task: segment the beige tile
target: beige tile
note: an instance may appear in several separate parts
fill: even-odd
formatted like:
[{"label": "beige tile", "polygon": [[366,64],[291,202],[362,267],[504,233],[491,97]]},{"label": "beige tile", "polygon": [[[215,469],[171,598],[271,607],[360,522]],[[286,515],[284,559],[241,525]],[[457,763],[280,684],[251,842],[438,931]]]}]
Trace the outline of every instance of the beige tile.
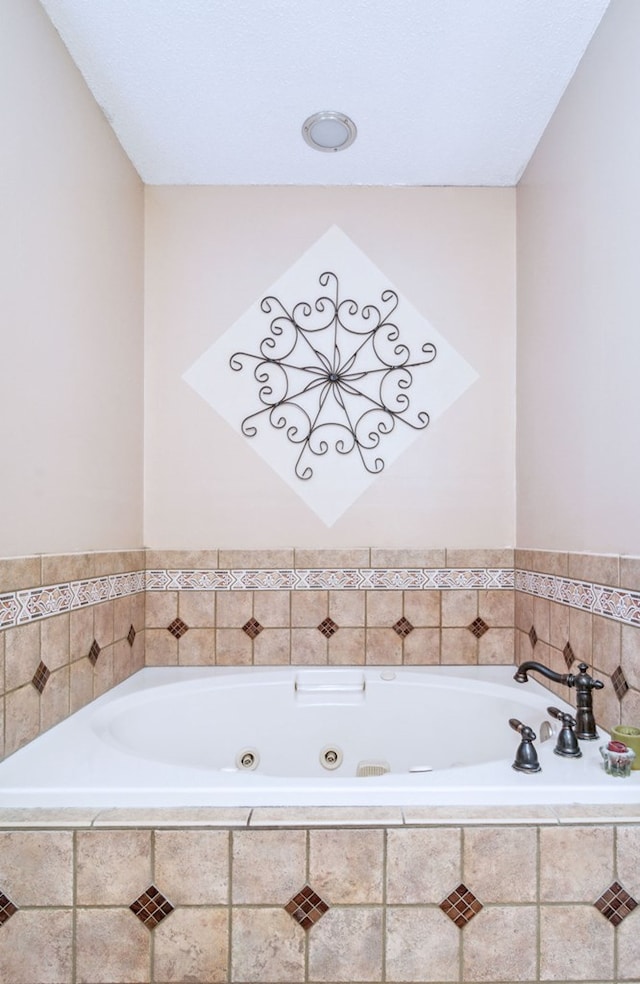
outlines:
[{"label": "beige tile", "polygon": [[387,848],[387,900],[388,904],[409,903],[440,903],[461,880],[461,835],[459,830],[454,828],[428,829],[392,830],[388,831]]},{"label": "beige tile", "polygon": [[73,834],[69,831],[13,831],[0,833],[0,889],[20,908],[24,906],[70,906],[73,901]]},{"label": "beige tile", "polygon": [[103,648],[113,643],[114,639],[114,604],[111,600],[95,606],[94,611],[94,629],[95,637],[99,645]]},{"label": "beige tile", "polygon": [[70,714],[87,705],[93,698],[93,669],[89,660],[85,658],[72,663],[70,667],[70,687],[69,703]]},{"label": "beige tile", "polygon": [[[293,628],[290,634],[290,660],[293,665],[322,665],[327,663],[330,642],[317,628]],[[342,633],[349,630],[339,629],[332,639],[336,638]],[[289,662],[286,658],[283,662]]]},{"label": "beige tile", "polygon": [[592,646],[593,650],[592,658],[594,668],[610,676],[621,663],[621,625],[613,620],[599,616],[593,616],[592,626],[593,638]]},{"label": "beige tile", "polygon": [[65,666],[50,675],[40,699],[40,730],[44,731],[60,722],[70,714],[70,672],[69,667]]},{"label": "beige tile", "polygon": [[94,639],[94,617],[93,606],[70,612],[69,617],[70,622],[69,627],[70,640],[69,645],[69,656],[71,662],[87,655]]},{"label": "beige tile", "polygon": [[41,642],[41,660],[52,671],[70,662],[70,617],[68,612],[60,615],[45,619],[40,622]]},{"label": "beige tile", "polygon": [[282,590],[269,590],[254,592],[253,615],[265,628],[287,628],[291,625],[290,592]]},{"label": "beige tile", "polygon": [[[255,665],[277,665],[288,664],[291,660],[291,631],[287,628],[266,628],[253,640],[253,659]],[[320,633],[315,630],[318,636]]]},{"label": "beige tile", "polygon": [[216,591],[216,626],[220,628],[241,628],[253,615],[253,591]]},{"label": "beige tile", "polygon": [[402,640],[392,628],[371,628],[365,630],[365,660],[368,665],[400,665],[402,661],[403,649]]},{"label": "beige tile", "polygon": [[558,650],[562,651],[569,640],[570,628],[569,623],[570,607],[554,602],[550,602],[550,617],[549,640],[550,644]]},{"label": "beige tile", "polygon": [[[342,628],[328,640],[328,664],[333,665],[362,665],[365,661],[365,630],[361,628]],[[295,638],[295,633],[307,631],[293,629],[291,638]],[[297,648],[294,643],[293,652]]]},{"label": "beige tile", "polygon": [[348,627],[360,627],[365,625],[366,597],[366,592],[359,590],[336,590],[329,592],[329,615],[341,628]]},{"label": "beige tile", "polygon": [[95,552],[91,554],[94,567],[94,576],[103,576],[111,574],[122,573],[144,569],[145,555],[144,550],[122,550],[116,551]]},{"label": "beige tile", "polygon": [[145,626],[148,628],[165,628],[177,617],[178,611],[178,592],[172,591],[146,591],[145,614]]},{"label": "beige tile", "polygon": [[549,600],[535,596],[533,600],[533,619],[532,623],[540,640],[546,643],[550,643],[550,604]]},{"label": "beige tile", "polygon": [[7,984],[66,984],[72,980],[73,966],[73,935],[72,914],[70,910],[36,910],[20,910],[3,925],[0,946],[0,979]]},{"label": "beige tile", "polygon": [[[570,827],[546,828],[540,832],[540,899],[544,902],[593,902],[614,879],[613,828],[609,826],[576,826]],[[589,859],[588,866],[584,862],[585,858]],[[562,865],[557,862],[561,857]]]},{"label": "beige tile", "polygon": [[378,981],[382,979],[383,927],[381,907],[346,907],[330,909],[313,928],[309,935],[309,979],[320,982],[333,981],[347,982]]},{"label": "beige tile", "polygon": [[505,628],[492,628],[478,640],[478,664],[483,665],[510,665],[514,663],[515,655],[514,630]]},{"label": "beige tile", "polygon": [[219,567],[217,550],[156,550],[146,549],[145,554],[146,570],[166,569],[171,570],[217,570]]},{"label": "beige tile", "polygon": [[386,928],[386,971],[388,980],[397,981],[443,982],[458,981],[459,955],[461,940],[460,931],[450,920],[446,920],[439,909],[419,907],[397,908],[390,905],[387,909]]},{"label": "beige tile", "polygon": [[437,569],[446,567],[446,553],[444,549],[420,549],[412,548],[402,549],[380,548],[371,548],[370,555],[371,568],[384,569],[422,569]]},{"label": "beige tile", "polygon": [[382,903],[383,895],[383,830],[327,830],[311,830],[309,842],[309,884],[327,903],[336,905],[361,903],[366,904]]},{"label": "beige tile", "polygon": [[331,827],[335,828],[354,827],[382,827],[402,825],[403,821],[400,807],[261,807],[253,809],[251,813],[250,826],[277,827]]},{"label": "beige tile", "polygon": [[640,628],[627,625],[623,625],[621,629],[621,665],[627,681],[631,687],[640,690]]},{"label": "beige tile", "polygon": [[145,629],[145,661],[147,666],[177,665],[178,659],[178,640],[166,629]]},{"label": "beige tile", "polygon": [[231,980],[239,982],[254,982],[264,984],[297,984],[305,979],[305,932],[282,907],[274,908],[236,908],[232,910],[232,929]]},{"label": "beige tile", "polygon": [[133,665],[132,648],[126,639],[120,639],[113,645],[113,674],[114,686],[126,679],[133,671]]},{"label": "beige tile", "polygon": [[102,810],[97,813],[92,825],[97,828],[104,827],[139,828],[187,827],[191,828],[202,827],[246,827],[251,813],[250,808],[240,807],[183,807],[161,808],[148,807],[150,808],[118,808]]},{"label": "beige tile", "polygon": [[115,830],[77,832],[77,901],[79,905],[105,905],[128,906],[152,883],[151,850],[151,836],[149,831]]},{"label": "beige tile", "polygon": [[631,688],[625,695],[620,705],[621,712],[620,717],[620,723],[636,727],[640,727],[640,691]]},{"label": "beige tile", "polygon": [[40,710],[40,701],[38,693],[30,682],[24,686],[7,694],[5,698],[5,755],[9,755],[37,736],[39,732]]},{"label": "beige tile", "polygon": [[441,623],[441,592],[437,590],[404,591],[404,615],[414,627],[439,627]]},{"label": "beige tile", "polygon": [[568,558],[568,577],[588,582],[615,586],[619,586],[620,570],[620,558],[616,555],[604,555],[581,553],[569,553]]},{"label": "beige tile", "polygon": [[221,570],[236,569],[254,570],[263,569],[288,569],[294,566],[294,554],[293,549],[287,549],[219,550],[219,565]]},{"label": "beige tile", "polygon": [[37,622],[32,624],[4,630],[5,644],[5,687],[7,692],[31,681],[40,661],[40,626]]},{"label": "beige tile", "polygon": [[295,549],[295,567],[299,569],[339,569],[370,568],[370,553],[369,548],[355,548],[353,549],[317,549],[313,550],[305,549]]},{"label": "beige tile", "polygon": [[151,933],[129,909],[103,909],[90,908],[78,910],[76,936],[76,971],[78,984],[147,984],[151,979],[150,955]]},{"label": "beige tile", "polygon": [[593,906],[542,906],[540,912],[540,981],[572,981],[589,980],[612,981],[614,977],[614,933],[610,924]]},{"label": "beige tile", "polygon": [[640,825],[620,826],[617,831],[616,853],[617,857],[617,878],[623,886],[636,900],[640,903],[640,867],[637,862],[640,855]]},{"label": "beige tile", "polygon": [[5,755],[5,729],[4,725],[5,719],[5,699],[3,694],[0,698],[0,761],[2,761]]},{"label": "beige tile", "polygon": [[251,665],[253,656],[253,642],[241,628],[218,628],[216,632],[216,665]]},{"label": "beige tile", "polygon": [[132,596],[126,596],[114,599],[114,640],[120,640],[126,638],[132,624]]},{"label": "beige tile", "polygon": [[228,917],[226,909],[201,908],[192,909],[184,908],[173,911],[153,932],[153,980],[161,981],[165,984],[211,984],[228,981],[229,948]]},{"label": "beige tile", "polygon": [[595,676],[605,684],[603,691],[595,691],[593,705],[597,725],[607,731],[608,731],[622,723],[621,716],[621,712],[623,706],[615,693],[611,679],[604,674],[598,672]]},{"label": "beige tile", "polygon": [[328,615],[328,592],[312,590],[306,591],[291,591],[291,627],[317,627]]},{"label": "beige tile", "polygon": [[368,628],[383,627],[392,627],[403,615],[403,592],[390,590],[366,591],[366,624]]},{"label": "beige tile", "polygon": [[101,650],[94,668],[93,677],[94,697],[100,696],[112,687],[115,682],[114,659],[114,644],[101,649]]},{"label": "beige tile", "polygon": [[524,632],[528,632],[533,622],[533,596],[521,591],[515,591],[515,624],[517,628]]},{"label": "beige tile", "polygon": [[216,659],[216,630],[212,628],[191,628],[178,640],[178,665],[215,665]]},{"label": "beige tile", "polygon": [[230,836],[227,831],[219,830],[158,830],[155,835],[155,858],[154,877],[164,893],[169,897],[174,905],[215,905],[227,903],[229,896],[229,876]]},{"label": "beige tile", "polygon": [[582,611],[574,608],[570,608],[569,621],[569,640],[577,661],[583,661],[591,666],[592,660],[592,617],[591,613]]},{"label": "beige tile", "polygon": [[408,665],[436,665],[440,663],[440,628],[415,628],[403,641],[403,664]]},{"label": "beige tile", "polygon": [[42,583],[44,585],[63,583],[91,578],[94,572],[94,557],[92,553],[76,553],[74,554],[65,554],[43,555],[41,559]]},{"label": "beige tile", "polygon": [[535,902],[537,898],[537,870],[538,864],[537,833],[535,828],[507,827],[488,827],[464,830],[463,881],[483,903],[520,903]]},{"label": "beige tile", "polygon": [[232,899],[234,904],[284,904],[305,885],[306,855],[306,836],[303,830],[286,830],[260,831],[234,831],[232,847]]},{"label": "beige tile", "polygon": [[515,593],[510,590],[489,590],[478,592],[478,614],[489,626],[494,627],[510,628],[514,626]]},{"label": "beige tile", "polygon": [[446,549],[446,566],[450,568],[512,568],[514,563],[514,551],[510,548],[502,549]]},{"label": "beige tile", "polygon": [[478,655],[478,649],[477,640],[471,631],[466,628],[443,628],[441,634],[441,664],[455,664],[473,665],[477,663]]},{"label": "beige tile", "polygon": [[133,625],[136,632],[144,631],[145,624],[146,591],[141,591],[131,596],[131,616]]},{"label": "beige tile", "polygon": [[469,826],[479,824],[496,826],[501,824],[522,826],[539,825],[558,825],[558,816],[549,806],[503,806],[477,806],[455,807],[451,806],[413,807],[403,807],[403,813],[406,824],[426,826],[459,825]]},{"label": "beige tile", "polygon": [[640,557],[634,556],[620,556],[620,586],[627,590],[636,591],[640,590]]},{"label": "beige tile", "polygon": [[533,906],[496,906],[483,909],[463,929],[463,978],[465,982],[491,982],[499,980],[516,981],[535,981],[537,974],[537,909]]},{"label": "beige tile", "polygon": [[616,930],[617,940],[617,977],[619,981],[629,981],[636,984],[640,981],[640,935],[638,931],[638,920],[633,915],[626,918]]},{"label": "beige tile", "polygon": [[561,576],[568,576],[568,554],[561,552],[531,550],[525,552],[525,556],[520,556],[520,552],[517,551],[516,566],[520,569]]},{"label": "beige tile", "polygon": [[41,556],[31,556],[0,559],[0,593],[7,593],[41,585]]},{"label": "beige tile", "polygon": [[478,592],[465,590],[451,590],[442,592],[442,627],[466,627],[478,616]]}]

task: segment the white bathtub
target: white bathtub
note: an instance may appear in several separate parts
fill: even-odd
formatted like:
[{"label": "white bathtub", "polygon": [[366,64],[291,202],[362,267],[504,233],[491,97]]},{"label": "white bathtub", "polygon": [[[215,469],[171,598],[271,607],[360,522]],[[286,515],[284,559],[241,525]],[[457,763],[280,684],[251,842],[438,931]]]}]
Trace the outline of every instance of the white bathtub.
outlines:
[{"label": "white bathtub", "polygon": [[[134,806],[475,805],[640,802],[640,771],[627,780],[605,776],[598,750],[601,741],[581,741],[582,759],[564,759],[553,754],[554,736],[540,742],[541,733],[559,726],[545,711],[549,705],[571,709],[533,680],[524,685],[513,682],[513,667],[284,668],[146,668],[0,763],[0,807],[44,806],[130,807]],[[511,767],[520,737],[507,724],[514,717],[535,728],[542,772],[520,774]]]}]

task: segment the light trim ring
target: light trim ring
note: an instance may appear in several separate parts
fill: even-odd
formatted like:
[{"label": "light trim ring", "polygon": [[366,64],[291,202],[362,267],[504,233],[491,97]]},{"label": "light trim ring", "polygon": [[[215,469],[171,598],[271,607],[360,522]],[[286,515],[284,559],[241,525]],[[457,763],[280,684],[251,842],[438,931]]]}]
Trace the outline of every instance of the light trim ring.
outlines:
[{"label": "light trim ring", "polygon": [[344,150],[356,140],[357,130],[355,123],[344,113],[333,111],[321,111],[312,115],[305,120],[302,129],[303,136],[308,145],[318,151],[331,153]]}]

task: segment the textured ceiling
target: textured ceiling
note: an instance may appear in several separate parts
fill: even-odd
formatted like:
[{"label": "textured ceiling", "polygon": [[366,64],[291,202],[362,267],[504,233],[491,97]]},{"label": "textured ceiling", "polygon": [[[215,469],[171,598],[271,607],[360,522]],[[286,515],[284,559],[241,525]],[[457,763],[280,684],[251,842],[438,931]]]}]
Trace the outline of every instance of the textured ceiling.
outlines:
[{"label": "textured ceiling", "polygon": [[[605,11],[610,0],[40,0],[144,181],[153,184],[232,184],[512,185],[516,184]],[[349,114],[359,128],[356,143],[341,153],[318,153],[302,141],[301,126],[309,115],[325,108]]]}]

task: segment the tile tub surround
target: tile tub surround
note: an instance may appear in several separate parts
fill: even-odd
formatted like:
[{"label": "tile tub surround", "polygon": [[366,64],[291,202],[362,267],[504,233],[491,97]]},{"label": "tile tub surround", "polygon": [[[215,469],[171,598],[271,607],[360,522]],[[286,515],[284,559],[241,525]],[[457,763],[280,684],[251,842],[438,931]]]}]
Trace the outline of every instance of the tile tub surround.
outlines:
[{"label": "tile tub surround", "polygon": [[402,815],[402,810],[245,810],[60,812],[0,811],[0,979],[17,984],[177,984],[188,981],[197,984],[279,984],[375,982],[637,982],[640,963],[640,882],[637,859],[640,848],[640,816],[629,807],[614,818],[601,811],[588,816],[543,807],[506,811],[476,810],[465,818],[445,807]]}]

